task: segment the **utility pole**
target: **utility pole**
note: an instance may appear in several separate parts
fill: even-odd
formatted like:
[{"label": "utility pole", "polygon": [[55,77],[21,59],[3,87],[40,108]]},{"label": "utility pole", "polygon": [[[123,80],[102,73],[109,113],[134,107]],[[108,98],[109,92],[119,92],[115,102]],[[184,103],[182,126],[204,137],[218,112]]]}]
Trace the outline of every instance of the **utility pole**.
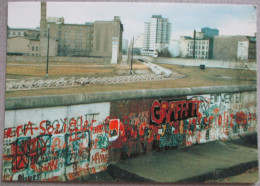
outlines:
[{"label": "utility pole", "polygon": [[196,30],[194,30],[193,37],[194,42],[193,47],[193,60],[195,57],[195,44],[196,38],[195,40],[196,34]]},{"label": "utility pole", "polygon": [[49,25],[48,23],[48,28],[47,32],[48,36],[47,43],[47,60],[46,73],[46,78],[48,78],[48,68],[49,54]]},{"label": "utility pole", "polygon": [[133,72],[132,70],[133,58],[133,54],[134,42],[134,38],[133,36],[132,45],[132,54],[131,63],[131,67],[130,74],[134,73]]}]

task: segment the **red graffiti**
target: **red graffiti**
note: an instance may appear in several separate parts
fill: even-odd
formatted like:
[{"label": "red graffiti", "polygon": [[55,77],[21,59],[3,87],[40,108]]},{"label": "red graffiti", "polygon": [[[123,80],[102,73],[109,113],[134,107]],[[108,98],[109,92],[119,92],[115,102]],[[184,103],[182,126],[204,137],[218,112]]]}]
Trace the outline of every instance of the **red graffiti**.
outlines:
[{"label": "red graffiti", "polygon": [[191,117],[195,117],[198,116],[199,112],[199,105],[202,101],[194,100],[174,101],[169,102],[167,101],[162,101],[161,103],[157,100],[155,100],[152,105],[151,110],[151,120],[157,124],[161,124],[165,119],[165,122],[167,122],[179,120]]}]

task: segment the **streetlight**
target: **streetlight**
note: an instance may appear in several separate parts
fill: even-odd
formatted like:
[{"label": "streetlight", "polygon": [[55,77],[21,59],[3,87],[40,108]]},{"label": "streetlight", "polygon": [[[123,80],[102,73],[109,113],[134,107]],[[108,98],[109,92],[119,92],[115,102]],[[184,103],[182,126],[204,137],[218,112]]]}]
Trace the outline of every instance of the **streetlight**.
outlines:
[{"label": "streetlight", "polygon": [[50,27],[48,23],[48,28],[47,32],[48,36],[47,45],[47,60],[46,73],[46,78],[48,78],[48,68],[49,54],[49,27]]},{"label": "streetlight", "polygon": [[193,47],[193,58],[195,58],[195,49],[196,35],[196,30],[194,30],[193,37],[194,42]]},{"label": "streetlight", "polygon": [[132,45],[132,54],[131,63],[131,67],[130,74],[133,74],[132,68],[133,60],[133,54],[134,42],[134,38],[133,36]]}]

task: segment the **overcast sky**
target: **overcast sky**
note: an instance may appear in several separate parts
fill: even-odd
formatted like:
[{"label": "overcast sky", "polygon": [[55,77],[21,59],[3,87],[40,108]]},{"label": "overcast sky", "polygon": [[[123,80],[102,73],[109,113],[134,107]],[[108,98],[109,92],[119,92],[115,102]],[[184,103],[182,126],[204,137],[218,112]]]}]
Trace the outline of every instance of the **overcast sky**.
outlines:
[{"label": "overcast sky", "polygon": [[[172,39],[179,39],[179,35],[192,35],[195,28],[198,32],[203,27],[218,28],[221,35],[249,35],[253,36],[256,31],[256,10],[251,5],[236,5],[188,4],[166,3],[143,3],[109,2],[55,2],[47,2],[47,17],[64,17],[66,23],[74,23],[83,24],[86,22],[93,22],[96,20],[113,20],[113,16],[120,16],[124,27],[124,38],[129,39],[138,34],[144,32],[144,22],[147,22],[153,14],[159,14],[166,18],[168,18],[172,25]],[[40,2],[8,2],[8,27],[25,28],[35,28],[40,26]]]}]

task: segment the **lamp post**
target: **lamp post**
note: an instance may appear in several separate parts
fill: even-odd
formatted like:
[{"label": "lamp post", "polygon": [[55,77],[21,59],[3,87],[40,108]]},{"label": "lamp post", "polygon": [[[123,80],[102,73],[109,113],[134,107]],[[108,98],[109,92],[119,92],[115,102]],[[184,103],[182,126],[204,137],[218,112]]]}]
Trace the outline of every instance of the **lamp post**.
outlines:
[{"label": "lamp post", "polygon": [[194,30],[193,37],[194,42],[193,47],[193,58],[195,58],[195,49],[196,35],[196,30]]},{"label": "lamp post", "polygon": [[47,43],[47,60],[46,73],[46,78],[48,78],[48,68],[49,54],[49,25],[48,23],[48,28],[47,32],[48,36]]},{"label": "lamp post", "polygon": [[130,74],[133,74],[132,68],[133,60],[133,54],[134,42],[134,38],[133,36],[132,45],[132,54],[131,63],[131,67]]}]

